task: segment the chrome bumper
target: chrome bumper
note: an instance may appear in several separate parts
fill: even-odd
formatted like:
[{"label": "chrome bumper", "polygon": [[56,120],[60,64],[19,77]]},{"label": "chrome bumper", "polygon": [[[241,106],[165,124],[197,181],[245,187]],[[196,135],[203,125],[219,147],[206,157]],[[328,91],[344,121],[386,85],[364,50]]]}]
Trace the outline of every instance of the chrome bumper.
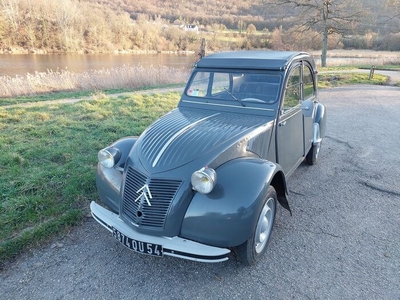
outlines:
[{"label": "chrome bumper", "polygon": [[148,243],[160,245],[163,247],[163,254],[165,255],[196,261],[213,263],[214,262],[220,262],[228,260],[229,249],[215,247],[184,239],[176,236],[174,237],[167,237],[151,236],[140,233],[126,224],[123,220],[120,219],[118,215],[104,208],[93,201],[90,205],[91,212],[94,219],[109,231],[112,233],[114,228],[128,237],[135,240]]}]

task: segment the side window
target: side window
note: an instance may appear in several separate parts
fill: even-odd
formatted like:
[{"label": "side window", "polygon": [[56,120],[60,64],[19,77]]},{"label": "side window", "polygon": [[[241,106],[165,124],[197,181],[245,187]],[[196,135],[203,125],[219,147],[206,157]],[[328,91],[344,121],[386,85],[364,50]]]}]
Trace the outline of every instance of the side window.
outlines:
[{"label": "side window", "polygon": [[300,84],[301,72],[300,65],[292,70],[290,74],[287,82],[285,95],[283,105],[283,110],[286,111],[300,104]]},{"label": "side window", "polygon": [[304,66],[303,75],[303,99],[306,100],[307,100],[314,97],[315,95],[315,90],[313,78],[312,73],[309,67],[308,66]]},{"label": "side window", "polygon": [[208,72],[197,72],[196,75],[187,91],[187,95],[189,96],[200,97],[204,97],[207,93],[210,77],[210,73]]}]

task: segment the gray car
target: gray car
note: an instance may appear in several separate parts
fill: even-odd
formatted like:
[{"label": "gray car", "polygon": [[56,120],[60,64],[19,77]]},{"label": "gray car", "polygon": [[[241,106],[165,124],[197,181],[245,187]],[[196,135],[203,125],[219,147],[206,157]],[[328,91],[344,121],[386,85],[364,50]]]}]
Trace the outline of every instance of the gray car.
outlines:
[{"label": "gray car", "polygon": [[313,59],[309,54],[301,52],[247,51],[236,51],[211,54],[196,63],[177,107],[156,121],[138,137],[126,137],[99,151],[96,179],[100,200],[107,208],[94,202],[90,206],[94,218],[125,246],[137,252],[155,256],[165,255],[205,262],[219,262],[227,260],[230,252],[235,251],[239,259],[245,264],[254,264],[260,259],[266,250],[271,234],[278,204],[290,211],[287,191],[286,180],[303,161],[311,165],[316,163],[326,129],[326,108],[318,102],[317,87],[317,73]]}]

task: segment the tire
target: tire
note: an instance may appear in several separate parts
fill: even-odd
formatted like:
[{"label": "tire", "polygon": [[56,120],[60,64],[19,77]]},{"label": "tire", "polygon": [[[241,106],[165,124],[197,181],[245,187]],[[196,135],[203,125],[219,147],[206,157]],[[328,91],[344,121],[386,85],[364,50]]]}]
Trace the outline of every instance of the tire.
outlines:
[{"label": "tire", "polygon": [[313,142],[310,149],[305,158],[306,163],[310,165],[314,165],[317,163],[322,141],[320,138],[320,127],[319,123],[314,123],[314,136],[313,140],[316,141],[320,141],[315,145]]},{"label": "tire", "polygon": [[318,145],[312,145],[312,146],[305,158],[307,164],[311,165],[315,165],[317,163],[318,159],[319,152],[321,147],[321,143],[316,144]]},{"label": "tire", "polygon": [[262,208],[258,215],[256,225],[249,239],[245,242],[236,248],[236,252],[237,256],[241,262],[245,265],[253,265],[258,262],[265,252],[267,248],[271,235],[275,220],[277,205],[277,194],[274,188],[271,185],[268,189],[267,194],[263,202]]}]

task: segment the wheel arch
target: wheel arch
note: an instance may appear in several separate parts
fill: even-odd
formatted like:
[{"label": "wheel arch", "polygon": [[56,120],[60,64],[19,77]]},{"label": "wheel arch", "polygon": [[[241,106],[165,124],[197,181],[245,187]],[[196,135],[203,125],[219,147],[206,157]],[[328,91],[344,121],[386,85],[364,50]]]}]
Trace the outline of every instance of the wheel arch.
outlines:
[{"label": "wheel arch", "polygon": [[316,111],[315,116],[314,123],[317,123],[319,126],[319,132],[321,140],[325,135],[326,131],[327,116],[327,112],[326,109],[324,105],[320,103],[317,103],[316,106]]},{"label": "wheel arch", "polygon": [[271,162],[255,158],[239,158],[226,163],[217,169],[217,184],[212,192],[206,195],[195,193],[184,217],[181,228],[181,237],[218,247],[234,247],[240,245],[248,239],[253,231],[265,197],[269,186],[272,184],[277,191],[279,204],[290,210],[286,197],[286,185],[283,172],[280,166]]},{"label": "wheel arch", "polygon": [[288,194],[286,180],[283,171],[279,171],[277,172],[276,172],[272,179],[270,183],[270,185],[274,187],[276,191],[279,204],[290,212],[291,216],[292,214],[288,201],[287,196]]}]

